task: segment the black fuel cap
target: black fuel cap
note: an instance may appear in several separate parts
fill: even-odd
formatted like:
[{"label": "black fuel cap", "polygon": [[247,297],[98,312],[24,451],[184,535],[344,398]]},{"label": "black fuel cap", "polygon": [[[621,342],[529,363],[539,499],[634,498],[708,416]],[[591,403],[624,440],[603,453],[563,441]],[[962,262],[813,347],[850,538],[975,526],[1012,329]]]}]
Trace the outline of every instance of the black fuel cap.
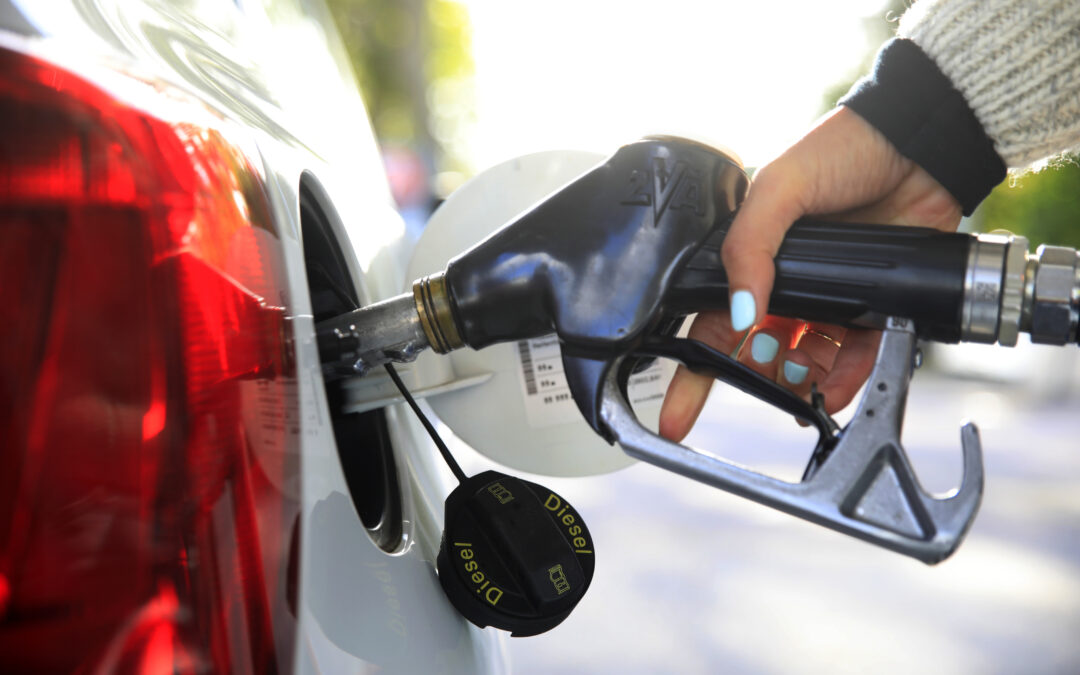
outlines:
[{"label": "black fuel cap", "polygon": [[465,480],[448,496],[445,506],[445,528],[437,561],[439,581],[451,602],[468,620],[481,627],[491,626],[511,632],[514,637],[537,635],[560,624],[582,598],[592,579],[595,560],[591,536],[579,514],[562,497],[540,485],[489,470]]}]

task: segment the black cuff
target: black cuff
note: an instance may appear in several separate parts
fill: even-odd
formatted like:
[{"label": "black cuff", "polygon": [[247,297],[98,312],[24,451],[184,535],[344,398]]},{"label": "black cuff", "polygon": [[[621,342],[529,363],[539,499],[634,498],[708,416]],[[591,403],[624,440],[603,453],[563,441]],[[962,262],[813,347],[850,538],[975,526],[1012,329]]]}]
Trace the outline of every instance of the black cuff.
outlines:
[{"label": "black cuff", "polygon": [[960,202],[964,215],[970,215],[975,208],[1006,175],[1006,165],[994,149],[993,143],[961,94],[927,54],[911,40],[897,38],[888,42],[880,50],[872,73],[855,84],[840,103],[853,110],[883,133],[902,154],[918,164],[946,188]]}]

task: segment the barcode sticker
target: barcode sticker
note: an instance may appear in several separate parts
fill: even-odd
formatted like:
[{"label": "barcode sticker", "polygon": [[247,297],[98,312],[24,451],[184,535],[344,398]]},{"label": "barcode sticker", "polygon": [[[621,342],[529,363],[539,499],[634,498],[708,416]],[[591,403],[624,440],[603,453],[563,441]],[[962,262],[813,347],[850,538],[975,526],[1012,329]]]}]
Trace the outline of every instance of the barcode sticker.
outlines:
[{"label": "barcode sticker", "polygon": [[[563,369],[560,347],[556,336],[552,335],[517,342],[517,350],[527,418],[531,427],[538,428],[568,423],[580,418],[581,414],[571,395]],[[658,361],[643,371],[631,377],[628,390],[632,405],[638,405],[645,402],[662,400],[665,392],[662,364]]]},{"label": "barcode sticker", "polygon": [[535,372],[532,359],[530,346],[528,341],[520,341],[518,344],[518,352],[521,363],[521,371],[524,377],[524,381],[527,395],[536,395],[538,392],[536,382]]}]

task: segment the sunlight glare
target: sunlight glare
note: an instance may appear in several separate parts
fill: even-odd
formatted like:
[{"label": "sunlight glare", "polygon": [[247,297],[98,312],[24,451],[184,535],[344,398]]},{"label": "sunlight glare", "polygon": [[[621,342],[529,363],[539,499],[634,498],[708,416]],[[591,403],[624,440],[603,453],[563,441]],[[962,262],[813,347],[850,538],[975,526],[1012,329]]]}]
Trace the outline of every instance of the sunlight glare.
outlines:
[{"label": "sunlight glare", "polygon": [[678,134],[731,148],[750,166],[759,165],[795,140],[825,108],[824,93],[827,88],[855,76],[869,50],[862,17],[881,14],[882,2],[753,2],[674,0],[662,3],[562,0],[527,5],[493,0],[466,0],[472,23],[476,75],[477,119],[470,142],[470,160],[478,169],[513,156],[546,149],[583,149],[609,153],[617,146],[650,133]]}]

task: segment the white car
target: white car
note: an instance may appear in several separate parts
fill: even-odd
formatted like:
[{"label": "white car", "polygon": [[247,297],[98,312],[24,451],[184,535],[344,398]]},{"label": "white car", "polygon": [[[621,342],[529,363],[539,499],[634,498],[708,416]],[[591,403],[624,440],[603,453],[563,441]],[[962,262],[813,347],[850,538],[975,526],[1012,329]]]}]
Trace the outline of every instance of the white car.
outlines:
[{"label": "white car", "polygon": [[489,672],[504,668],[501,642],[463,619],[448,603],[433,571],[449,474],[410,411],[397,405],[361,414],[345,413],[335,389],[324,386],[313,334],[316,320],[400,291],[404,280],[403,227],[391,203],[378,153],[344,51],[321,4],[307,0],[117,0],[112,2],[0,1],[0,286],[2,290],[0,383],[0,672]]}]

